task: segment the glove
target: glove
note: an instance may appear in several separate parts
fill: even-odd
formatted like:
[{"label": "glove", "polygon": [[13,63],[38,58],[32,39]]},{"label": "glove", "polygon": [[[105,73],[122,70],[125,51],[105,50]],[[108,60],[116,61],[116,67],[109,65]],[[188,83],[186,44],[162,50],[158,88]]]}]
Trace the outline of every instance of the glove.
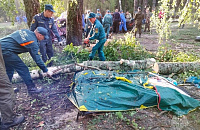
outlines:
[{"label": "glove", "polygon": [[47,74],[48,77],[52,77],[53,73],[52,71],[48,71]]}]

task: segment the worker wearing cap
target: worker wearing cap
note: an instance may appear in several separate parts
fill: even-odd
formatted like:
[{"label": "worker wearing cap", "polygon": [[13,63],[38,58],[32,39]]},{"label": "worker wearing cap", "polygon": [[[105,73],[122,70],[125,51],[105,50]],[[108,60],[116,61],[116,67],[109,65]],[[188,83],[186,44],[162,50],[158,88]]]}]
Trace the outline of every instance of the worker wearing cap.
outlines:
[{"label": "worker wearing cap", "polygon": [[38,53],[39,48],[38,44],[38,40],[39,41],[50,38],[48,36],[48,32],[45,28],[41,27],[37,27],[35,31],[33,32],[29,30],[26,29],[18,30],[7,36],[0,39],[0,43],[1,45],[3,58],[5,63],[6,71],[7,74],[11,82],[15,70],[18,74],[19,74],[25,83],[30,94],[35,93],[39,93],[43,90],[42,89],[38,89],[33,82],[29,72],[29,70],[28,68],[20,58],[18,55],[19,54],[29,52],[31,56],[33,59],[43,72],[49,76],[53,75],[52,74],[52,72],[48,71],[48,70],[44,63],[41,59],[39,54]]},{"label": "worker wearing cap", "polygon": [[109,10],[107,10],[107,12],[102,21],[104,29],[106,33],[106,38],[108,39],[109,34],[110,30],[111,26],[112,28],[113,23],[113,19],[112,15],[111,15]]},{"label": "worker wearing cap", "polygon": [[97,9],[96,17],[100,22],[102,25],[102,15],[100,11],[100,9]]},{"label": "worker wearing cap", "polygon": [[92,40],[97,39],[98,41],[98,43],[92,48],[92,52],[89,55],[89,60],[92,60],[94,57],[97,50],[98,50],[98,54],[101,61],[105,61],[105,58],[103,50],[104,44],[106,41],[104,28],[103,27],[99,20],[96,19],[96,14],[91,12],[89,15],[89,17],[88,17],[91,23],[92,23],[92,27],[90,33],[90,37],[85,39],[84,38],[84,42],[89,42],[89,40]]},{"label": "worker wearing cap", "polygon": [[[42,59],[45,63],[48,60],[50,60],[53,55],[52,38],[52,32],[54,33],[58,40],[58,42],[61,42],[61,39],[56,27],[54,24],[54,18],[53,20],[52,16],[55,11],[53,10],[53,6],[50,4],[46,4],[45,7],[45,11],[39,14],[35,15],[32,21],[32,23],[30,29],[32,31],[33,31],[38,27],[43,27],[48,30],[48,33],[49,39],[47,39],[40,41],[40,52],[42,56]],[[47,65],[50,66],[52,65],[52,62],[51,62]],[[48,58],[47,57],[48,55]]]}]

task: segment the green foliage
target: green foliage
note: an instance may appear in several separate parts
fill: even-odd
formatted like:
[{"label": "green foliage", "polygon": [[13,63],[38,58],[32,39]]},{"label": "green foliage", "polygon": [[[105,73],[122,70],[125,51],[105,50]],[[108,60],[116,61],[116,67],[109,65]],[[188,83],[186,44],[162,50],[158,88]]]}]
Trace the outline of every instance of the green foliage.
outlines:
[{"label": "green foliage", "polygon": [[71,44],[66,46],[63,50],[63,52],[65,56],[66,60],[71,60],[75,62],[75,61],[79,63],[79,62],[86,61],[88,60],[89,52],[85,49],[84,49],[79,53],[77,53],[79,48],[81,47],[79,46],[80,47],[76,46],[73,46],[73,43],[71,43]]},{"label": "green foliage", "polygon": [[158,48],[158,50],[156,54],[156,60],[160,61],[161,62],[168,62],[172,61],[177,52],[171,49],[171,46],[169,44],[165,44],[161,46]]},{"label": "green foliage", "polygon": [[14,23],[15,17],[13,14],[16,12],[17,14],[17,12],[15,4],[15,0],[0,0],[0,8],[5,12],[7,16],[11,17],[11,18]]},{"label": "green foliage", "polygon": [[141,60],[143,59],[152,57],[152,54],[144,49],[136,40],[131,33],[127,33],[125,36],[125,39],[121,39],[113,41],[114,42],[109,42],[107,47],[105,47],[104,51],[106,58],[106,60],[111,61],[116,61],[121,59],[136,60]]},{"label": "green foliage", "polygon": [[172,61],[175,62],[192,62],[199,61],[199,57],[193,53],[189,52],[184,52],[186,53],[182,52],[179,52],[176,56],[175,58],[174,56]]},{"label": "green foliage", "polygon": [[39,0],[40,4],[40,9],[42,13],[44,10],[45,4],[52,4],[54,9],[56,12],[54,15],[56,16],[60,16],[61,13],[65,11],[67,6],[62,6],[64,5],[64,1],[60,0]]}]

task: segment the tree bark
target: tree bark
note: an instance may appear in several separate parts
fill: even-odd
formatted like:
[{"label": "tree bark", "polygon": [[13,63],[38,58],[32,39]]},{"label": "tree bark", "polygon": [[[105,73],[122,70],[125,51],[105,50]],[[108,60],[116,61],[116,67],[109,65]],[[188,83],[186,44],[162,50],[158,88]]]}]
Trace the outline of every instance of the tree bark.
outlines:
[{"label": "tree bark", "polygon": [[82,44],[82,22],[83,6],[83,0],[77,0],[77,4],[75,1],[71,0],[70,0],[68,4],[69,4],[67,19],[67,44],[73,43],[73,45],[77,46]]},{"label": "tree bark", "polygon": [[[155,59],[151,58],[153,59],[139,60],[134,61],[132,60],[123,60],[123,59],[119,61],[84,61],[83,63],[79,64],[72,64],[60,66],[54,67],[48,67],[48,70],[53,72],[54,74],[54,75],[62,73],[70,73],[84,70],[85,69],[89,69],[106,70],[116,70],[123,71],[121,70],[128,71],[136,69],[141,69],[146,70],[144,69],[149,69],[153,68],[155,63],[156,63]],[[41,71],[37,70],[34,70],[30,72],[32,79],[42,78],[42,76]],[[14,74],[12,81],[14,82],[18,82],[22,81],[21,77],[17,74]]]},{"label": "tree bark", "polygon": [[138,0],[134,0],[134,13],[133,11],[134,15],[137,10],[138,6]]},{"label": "tree bark", "polygon": [[[137,69],[149,71],[156,70],[158,70],[158,73],[163,74],[180,73],[185,72],[191,70],[191,71],[195,71],[200,69],[200,62],[158,62],[156,63],[155,59],[151,58],[152,59],[140,60],[123,60],[123,59],[119,61],[84,61],[83,63],[77,64],[72,64],[54,67],[49,67],[48,70],[53,72],[55,74],[54,75],[62,73],[69,73],[81,71],[87,69],[105,70],[116,71],[129,71]],[[33,70],[32,72],[31,70],[31,75],[32,79],[42,78],[41,71],[37,70]],[[13,78],[13,82],[18,82],[22,81],[21,77],[17,74],[14,74]],[[157,66],[158,64],[158,68]]]},{"label": "tree bark", "polygon": [[24,2],[25,10],[27,19],[27,23],[30,28],[31,22],[33,18],[36,14],[40,13],[40,5],[39,0],[23,0]]}]

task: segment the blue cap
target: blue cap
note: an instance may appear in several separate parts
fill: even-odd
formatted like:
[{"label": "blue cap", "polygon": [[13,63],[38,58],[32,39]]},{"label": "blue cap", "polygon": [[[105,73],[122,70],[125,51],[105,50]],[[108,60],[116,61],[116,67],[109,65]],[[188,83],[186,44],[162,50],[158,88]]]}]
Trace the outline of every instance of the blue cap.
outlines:
[{"label": "blue cap", "polygon": [[107,10],[108,13],[110,13],[110,10]]},{"label": "blue cap", "polygon": [[119,11],[122,12],[123,12],[123,10]]},{"label": "blue cap", "polygon": [[96,16],[96,14],[92,12],[90,13],[88,18],[95,18]]},{"label": "blue cap", "polygon": [[53,12],[57,12],[53,10],[53,6],[50,4],[45,4],[45,10],[49,10]]},{"label": "blue cap", "polygon": [[41,34],[46,38],[44,39],[49,39],[48,33],[47,29],[46,29],[42,27],[37,27],[37,32]]},{"label": "blue cap", "polygon": [[100,11],[100,9],[97,9],[97,11]]}]

